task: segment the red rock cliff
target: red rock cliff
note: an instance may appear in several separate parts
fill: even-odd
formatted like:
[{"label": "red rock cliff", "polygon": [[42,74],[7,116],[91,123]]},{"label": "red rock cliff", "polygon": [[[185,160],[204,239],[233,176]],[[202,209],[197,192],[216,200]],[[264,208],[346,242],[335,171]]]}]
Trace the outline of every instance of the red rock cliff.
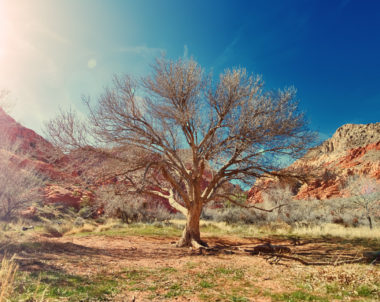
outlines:
[{"label": "red rock cliff", "polygon": [[[296,182],[289,183],[296,195],[296,199],[326,199],[345,195],[342,186],[345,180],[351,175],[366,176],[380,180],[380,123],[374,123],[370,124],[348,124],[344,125],[337,130],[331,138],[327,140],[317,147],[310,150],[304,157],[297,161],[287,168],[289,170],[302,169],[310,173],[310,177],[306,183]],[[263,180],[258,180],[256,185],[249,192],[249,202],[262,202],[262,192],[272,186],[278,185],[280,181],[273,179],[267,179]]]}]

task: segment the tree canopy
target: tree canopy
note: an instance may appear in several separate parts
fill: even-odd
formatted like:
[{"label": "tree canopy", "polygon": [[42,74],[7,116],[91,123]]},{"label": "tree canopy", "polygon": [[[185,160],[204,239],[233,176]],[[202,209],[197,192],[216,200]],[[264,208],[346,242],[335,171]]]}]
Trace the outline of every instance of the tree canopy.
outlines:
[{"label": "tree canopy", "polygon": [[199,221],[203,206],[212,201],[229,200],[236,203],[235,190],[226,190],[226,185],[235,182],[252,185],[255,179],[270,175],[282,176],[278,168],[279,159],[285,157],[298,158],[308,147],[314,136],[308,130],[304,115],[299,111],[294,87],[275,91],[265,91],[262,76],[250,75],[242,68],[225,70],[216,81],[209,75],[192,59],[172,61],[165,58],[158,58],[152,66],[152,73],[148,76],[137,80],[127,75],[114,77],[113,86],[106,89],[93,105],[89,98],[84,98],[90,113],[83,120],[73,110],[63,111],[47,123],[46,132],[53,143],[67,150],[94,146],[91,150],[105,153],[128,164],[121,170],[116,168],[113,172],[124,179],[130,194],[151,194],[167,198],[172,206],[187,216],[187,222],[179,246],[197,246],[205,244],[200,238]]}]

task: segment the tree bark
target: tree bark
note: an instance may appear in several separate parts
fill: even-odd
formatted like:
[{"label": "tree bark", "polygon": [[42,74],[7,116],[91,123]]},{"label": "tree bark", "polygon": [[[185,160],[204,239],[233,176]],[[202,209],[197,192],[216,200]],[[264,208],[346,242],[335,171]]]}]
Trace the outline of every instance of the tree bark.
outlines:
[{"label": "tree bark", "polygon": [[181,237],[177,244],[178,247],[193,247],[197,248],[202,247],[207,247],[207,244],[201,240],[200,235],[200,217],[202,210],[202,204],[195,204],[188,210],[186,224]]},{"label": "tree bark", "polygon": [[372,230],[373,228],[372,220],[370,216],[368,215],[367,217],[369,224],[370,229]]}]

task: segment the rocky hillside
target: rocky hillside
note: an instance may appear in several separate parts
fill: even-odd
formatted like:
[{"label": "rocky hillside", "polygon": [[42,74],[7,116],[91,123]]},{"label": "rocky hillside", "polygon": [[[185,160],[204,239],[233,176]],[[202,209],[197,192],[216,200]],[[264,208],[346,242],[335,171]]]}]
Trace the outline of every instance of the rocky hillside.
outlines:
[{"label": "rocky hillside", "polygon": [[347,124],[340,127],[331,138],[327,140],[320,145],[312,149],[302,158],[294,163],[286,169],[290,171],[302,170],[309,175],[306,183],[295,181],[286,183],[275,179],[271,179],[259,180],[255,186],[249,191],[249,202],[262,202],[262,191],[277,185],[289,185],[298,199],[325,199],[346,195],[342,187],[345,180],[349,177],[354,175],[371,177],[380,181],[380,123],[374,123],[372,124]]},{"label": "rocky hillside", "polygon": [[[63,154],[41,136],[17,122],[0,107],[0,158],[5,159],[15,169],[31,169],[40,175],[45,181],[45,185],[41,189],[44,203],[57,203],[64,204],[79,209],[84,205],[88,205],[94,202],[96,197],[94,193],[99,187],[106,188],[113,185],[120,184],[121,187],[125,182],[119,180],[114,174],[122,174],[123,170],[127,169],[128,163],[115,160],[101,152],[97,153],[92,152],[91,146],[87,149],[73,151],[69,154]],[[166,199],[161,197],[149,198],[158,202],[170,210],[173,210]],[[205,183],[208,182],[211,176],[211,171],[206,168],[205,175]],[[125,152],[131,155],[131,149],[127,147],[127,150],[112,150],[116,153],[121,153]],[[183,149],[181,156],[187,157],[190,155]],[[140,152],[138,156],[143,156]],[[31,213],[35,212],[32,208]]]},{"label": "rocky hillside", "polygon": [[55,158],[60,157],[63,155],[41,136],[32,130],[25,127],[17,122],[0,107],[0,151],[3,152],[12,153],[12,161],[23,167],[28,166],[40,172],[49,179],[57,179],[62,178],[63,175],[55,168],[53,163]]},{"label": "rocky hillside", "polygon": [[1,134],[0,146],[4,147],[5,143],[6,144],[18,153],[22,153],[27,154],[32,159],[48,163],[56,151],[52,145],[42,137],[32,130],[25,127],[18,123],[10,116],[0,107],[0,136]]},{"label": "rocky hillside", "polygon": [[72,171],[62,170],[62,162],[66,157],[52,146],[49,142],[32,130],[25,127],[17,122],[0,107],[0,157],[7,159],[14,169],[31,169],[40,175],[46,181],[43,189],[41,187],[44,203],[54,203],[58,202],[79,208],[80,204],[83,200],[88,200],[90,196],[88,190],[79,190],[73,183]]}]

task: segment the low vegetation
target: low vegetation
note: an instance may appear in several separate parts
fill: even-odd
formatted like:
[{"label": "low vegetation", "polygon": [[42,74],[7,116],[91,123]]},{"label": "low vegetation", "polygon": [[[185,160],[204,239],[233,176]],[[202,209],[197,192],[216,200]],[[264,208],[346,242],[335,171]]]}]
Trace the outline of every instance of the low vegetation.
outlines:
[{"label": "low vegetation", "polygon": [[[161,222],[126,224],[117,219],[79,220],[74,217],[65,223],[56,224],[54,232],[42,222],[35,223],[35,228],[22,231],[25,221],[11,224],[6,228],[2,225],[2,244],[8,234],[18,234],[17,240],[9,240],[6,246],[1,244],[0,253],[3,257],[1,268],[1,291],[4,301],[125,301],[131,300],[142,301],[167,301],[186,299],[194,301],[250,301],[259,297],[265,301],[375,301],[380,299],[380,274],[378,266],[364,263],[338,265],[306,266],[297,261],[281,259],[279,263],[267,256],[240,254],[241,249],[269,241],[289,246],[294,251],[293,256],[301,255],[312,261],[321,261],[324,254],[334,260],[358,256],[362,251],[376,249],[380,244],[380,228],[376,226],[370,233],[367,226],[354,228],[336,224],[327,224],[323,226],[292,226],[274,222],[263,225],[219,222],[201,219],[200,227],[210,245],[222,247],[221,252],[214,254],[199,254],[196,250],[178,249],[173,244],[180,235],[185,222],[182,218]],[[53,236],[57,230],[60,236]],[[12,260],[7,255],[15,255]]]},{"label": "low vegetation", "polygon": [[28,162],[28,157],[19,150],[16,143],[9,142],[9,139],[0,132],[0,220],[9,220],[17,216],[33,202],[36,202],[41,199],[40,189],[44,183],[43,179],[35,169],[33,165]]},{"label": "low vegetation", "polygon": [[259,226],[264,226],[270,224],[281,224],[287,229],[296,227],[315,228],[321,227],[327,229],[326,225],[336,224],[346,227],[358,228],[367,227],[368,236],[371,236],[372,231],[368,233],[368,228],[371,229],[380,222],[380,202],[378,198],[380,197],[380,189],[375,194],[371,193],[371,202],[369,207],[358,205],[357,199],[366,200],[370,200],[360,195],[352,197],[333,198],[326,200],[294,200],[290,197],[286,197],[286,191],[282,193],[278,203],[272,199],[266,199],[262,205],[263,208],[272,208],[280,204],[283,206],[271,212],[263,212],[256,209],[247,209],[231,205],[222,209],[218,208],[209,207],[204,210],[202,217],[207,220],[221,222],[225,222],[228,224],[253,224]]},{"label": "low vegetation", "polygon": [[0,301],[5,301],[13,295],[15,286],[14,281],[15,283],[15,276],[18,269],[18,265],[15,262],[13,257],[9,259],[5,254],[1,262],[0,273]]}]

